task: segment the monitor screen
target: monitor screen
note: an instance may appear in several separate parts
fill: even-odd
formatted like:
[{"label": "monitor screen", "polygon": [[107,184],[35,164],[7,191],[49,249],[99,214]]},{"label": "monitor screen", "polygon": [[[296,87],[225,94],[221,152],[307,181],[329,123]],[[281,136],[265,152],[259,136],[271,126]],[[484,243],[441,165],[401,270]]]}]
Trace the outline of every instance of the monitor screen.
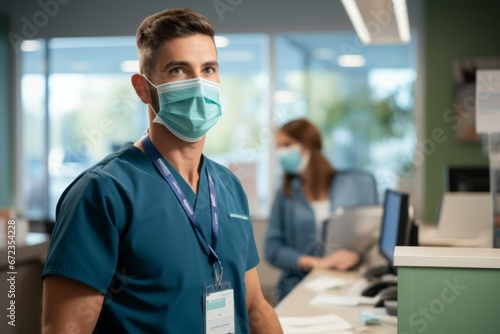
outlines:
[{"label": "monitor screen", "polygon": [[409,244],[409,236],[410,222],[408,214],[409,206],[409,194],[387,189],[385,195],[381,232],[379,242],[380,253],[389,261],[390,266],[393,266],[394,258],[394,251],[396,246],[403,246]]},{"label": "monitor screen", "polygon": [[489,167],[475,167],[455,166],[447,167],[446,173],[447,172],[445,179],[447,183],[445,186],[445,192],[490,192],[490,174]]}]

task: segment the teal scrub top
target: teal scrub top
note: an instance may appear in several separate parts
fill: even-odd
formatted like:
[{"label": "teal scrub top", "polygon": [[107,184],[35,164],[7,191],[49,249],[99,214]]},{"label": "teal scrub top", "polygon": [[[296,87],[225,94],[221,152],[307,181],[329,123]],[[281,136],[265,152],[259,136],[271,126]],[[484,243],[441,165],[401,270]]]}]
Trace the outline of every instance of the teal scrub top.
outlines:
[{"label": "teal scrub top", "polygon": [[[204,333],[203,304],[204,284],[213,284],[214,276],[208,246],[192,226],[186,214],[169,186],[156,169],[150,158],[129,142],[121,149],[84,172],[65,190],[58,203],[56,211],[56,221],[42,277],[49,275],[60,275],[79,281],[101,292],[105,298],[94,333]],[[246,271],[256,266],[259,260],[255,244],[246,195],[239,181],[229,170],[203,156],[197,196],[170,164],[165,160],[194,209],[207,241],[212,244],[212,227],[207,175],[205,169],[209,171],[215,186],[219,213],[219,235],[215,250],[224,268],[224,281],[230,282],[234,292],[236,333],[249,333],[244,276]],[[85,304],[74,311],[85,320],[93,314],[95,306]]]}]

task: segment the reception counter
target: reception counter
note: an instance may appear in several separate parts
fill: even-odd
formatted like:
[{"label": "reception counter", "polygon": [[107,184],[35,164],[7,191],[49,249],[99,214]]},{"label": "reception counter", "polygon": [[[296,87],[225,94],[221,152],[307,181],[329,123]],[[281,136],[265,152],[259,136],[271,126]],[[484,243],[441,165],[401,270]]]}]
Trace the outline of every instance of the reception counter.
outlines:
[{"label": "reception counter", "polygon": [[450,333],[459,334],[482,333],[498,333],[500,326],[498,322],[498,311],[500,307],[500,249],[485,248],[439,247],[396,247],[395,254],[395,264],[398,268],[398,334],[417,333],[435,334]]},{"label": "reception counter", "polygon": [[[42,293],[42,286],[41,273],[48,248],[50,239],[47,233],[27,233],[23,238],[16,240],[15,250],[15,254],[9,253],[5,242],[1,244],[0,269],[1,274],[0,287],[1,294],[0,299],[0,309],[2,310],[0,326],[0,333],[13,334],[31,334],[40,333],[40,325]],[[14,258],[15,262],[11,262]]]}]

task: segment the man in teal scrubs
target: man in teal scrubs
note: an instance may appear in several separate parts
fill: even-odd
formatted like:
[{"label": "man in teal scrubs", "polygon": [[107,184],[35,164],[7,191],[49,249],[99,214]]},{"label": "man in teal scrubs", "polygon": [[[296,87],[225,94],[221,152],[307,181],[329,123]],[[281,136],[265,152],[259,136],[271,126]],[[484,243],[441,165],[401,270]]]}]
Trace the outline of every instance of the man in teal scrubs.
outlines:
[{"label": "man in teal scrubs", "polygon": [[129,143],[80,175],[64,192],[57,206],[57,218],[43,274],[44,281],[42,333],[250,333],[282,333],[276,314],[263,297],[255,266],[259,260],[255,244],[246,196],[237,178],[226,169],[202,155],[206,132],[215,124],[221,113],[219,77],[213,27],[207,18],[189,9],[169,9],[146,18],[136,32],[141,74],[132,75],[132,84],[140,99],[149,106],[149,131],[133,144]]}]

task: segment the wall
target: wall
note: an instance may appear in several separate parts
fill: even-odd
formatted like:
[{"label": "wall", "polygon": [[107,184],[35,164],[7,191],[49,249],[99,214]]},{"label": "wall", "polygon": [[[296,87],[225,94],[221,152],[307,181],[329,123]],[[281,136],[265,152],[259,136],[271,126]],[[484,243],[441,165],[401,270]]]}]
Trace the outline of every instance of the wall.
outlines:
[{"label": "wall", "polygon": [[[424,8],[426,46],[424,51],[425,71],[424,85],[426,100],[424,105],[425,115],[425,141],[420,141],[421,151],[426,157],[425,168],[425,180],[424,203],[425,207],[424,220],[428,222],[435,222],[437,209],[443,192],[444,182],[443,176],[445,165],[488,165],[487,156],[483,153],[481,144],[473,143],[460,143],[455,137],[453,128],[455,121],[449,121],[449,111],[453,106],[453,90],[451,74],[451,63],[457,57],[488,56],[500,56],[500,43],[498,43],[497,15],[500,11],[500,1],[481,0],[473,2],[462,0],[452,2],[434,1],[427,0]],[[432,131],[440,131],[441,128],[444,134],[433,138]]]},{"label": "wall", "polygon": [[11,94],[10,83],[11,74],[10,69],[10,50],[8,41],[6,35],[9,28],[9,23],[6,15],[0,14],[0,73],[3,73],[0,76],[0,207],[12,206],[12,165],[13,161],[11,148],[12,130],[13,125],[10,98]]}]

